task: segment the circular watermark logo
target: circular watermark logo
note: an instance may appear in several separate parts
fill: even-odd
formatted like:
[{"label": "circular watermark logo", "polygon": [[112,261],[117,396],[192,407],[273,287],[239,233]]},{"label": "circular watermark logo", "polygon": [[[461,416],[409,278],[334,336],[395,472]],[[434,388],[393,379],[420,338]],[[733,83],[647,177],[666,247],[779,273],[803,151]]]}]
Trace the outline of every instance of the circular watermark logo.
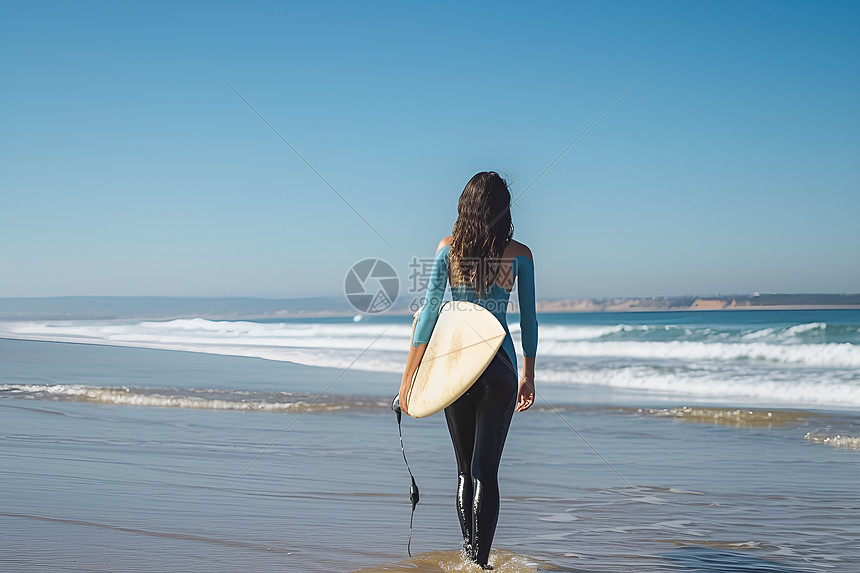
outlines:
[{"label": "circular watermark logo", "polygon": [[384,260],[373,258],[368,258],[355,263],[349,270],[345,278],[344,289],[346,297],[352,306],[361,313],[373,314],[385,311],[394,304],[399,292],[399,279],[393,267]]}]

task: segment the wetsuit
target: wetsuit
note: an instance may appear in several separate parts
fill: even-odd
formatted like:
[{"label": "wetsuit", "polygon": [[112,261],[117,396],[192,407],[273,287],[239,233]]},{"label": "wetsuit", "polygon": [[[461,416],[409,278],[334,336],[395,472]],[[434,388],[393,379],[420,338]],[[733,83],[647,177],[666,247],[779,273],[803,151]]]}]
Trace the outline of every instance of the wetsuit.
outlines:
[{"label": "wetsuit", "polygon": [[[510,293],[494,282],[479,301],[474,288],[462,285],[452,286],[452,299],[477,303],[492,312],[504,327],[506,334],[500,349],[482,375],[465,394],[444,411],[454,448],[458,469],[457,509],[467,554],[480,565],[486,565],[499,513],[498,469],[505,440],[516,403],[518,384],[516,353],[506,320],[506,311]],[[510,270],[517,279],[523,352],[526,357],[535,357],[537,346],[537,324],[535,312],[534,265],[528,257],[520,255],[512,260]],[[432,268],[425,302],[413,332],[412,343],[415,347],[428,342],[438,314],[448,280],[450,246],[444,246],[437,254]]]}]

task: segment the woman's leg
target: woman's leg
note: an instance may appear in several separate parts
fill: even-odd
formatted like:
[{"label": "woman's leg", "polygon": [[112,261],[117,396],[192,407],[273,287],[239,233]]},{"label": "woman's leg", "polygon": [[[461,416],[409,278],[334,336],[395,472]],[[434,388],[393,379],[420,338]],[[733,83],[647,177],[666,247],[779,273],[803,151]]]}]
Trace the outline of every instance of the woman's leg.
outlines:
[{"label": "woman's leg", "polygon": [[472,545],[475,561],[482,566],[486,565],[495,531],[499,512],[500,496],[498,486],[498,470],[505,441],[515,407],[517,384],[517,377],[504,350],[500,350],[485,372],[472,388],[476,404],[475,419],[474,449],[471,458],[471,476],[474,481],[472,515]]},{"label": "woman's leg", "polygon": [[456,502],[458,516],[464,540],[464,548],[469,558],[474,559],[474,547],[472,539],[473,521],[472,507],[473,503],[473,483],[471,471],[475,437],[476,421],[476,407],[473,393],[471,389],[453,404],[444,410],[450,435],[453,443],[458,469],[458,484]]}]

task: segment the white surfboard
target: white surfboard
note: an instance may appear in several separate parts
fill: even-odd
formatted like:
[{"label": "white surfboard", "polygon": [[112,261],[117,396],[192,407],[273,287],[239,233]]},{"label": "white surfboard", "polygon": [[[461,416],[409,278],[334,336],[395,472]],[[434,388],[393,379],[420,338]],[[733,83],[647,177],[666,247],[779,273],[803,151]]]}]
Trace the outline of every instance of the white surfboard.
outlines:
[{"label": "white surfboard", "polygon": [[[408,415],[417,418],[426,417],[440,411],[453,403],[469,389],[485,370],[497,353],[506,335],[505,329],[493,314],[479,305],[464,301],[446,301],[441,306],[440,311],[425,352],[414,374],[407,398]],[[419,314],[420,310],[414,314],[413,331]]]}]

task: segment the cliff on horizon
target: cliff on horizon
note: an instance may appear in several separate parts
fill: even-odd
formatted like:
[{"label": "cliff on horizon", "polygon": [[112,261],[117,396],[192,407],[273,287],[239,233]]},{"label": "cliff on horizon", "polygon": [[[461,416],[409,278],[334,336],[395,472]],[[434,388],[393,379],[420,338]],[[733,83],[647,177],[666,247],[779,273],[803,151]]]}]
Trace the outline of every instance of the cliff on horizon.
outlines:
[{"label": "cliff on horizon", "polygon": [[692,296],[635,298],[593,299],[572,300],[568,299],[537,301],[537,312],[614,312],[639,311],[712,310],[786,308],[860,308],[860,294],[761,294],[755,293],[751,295],[723,295],[704,297]]}]

